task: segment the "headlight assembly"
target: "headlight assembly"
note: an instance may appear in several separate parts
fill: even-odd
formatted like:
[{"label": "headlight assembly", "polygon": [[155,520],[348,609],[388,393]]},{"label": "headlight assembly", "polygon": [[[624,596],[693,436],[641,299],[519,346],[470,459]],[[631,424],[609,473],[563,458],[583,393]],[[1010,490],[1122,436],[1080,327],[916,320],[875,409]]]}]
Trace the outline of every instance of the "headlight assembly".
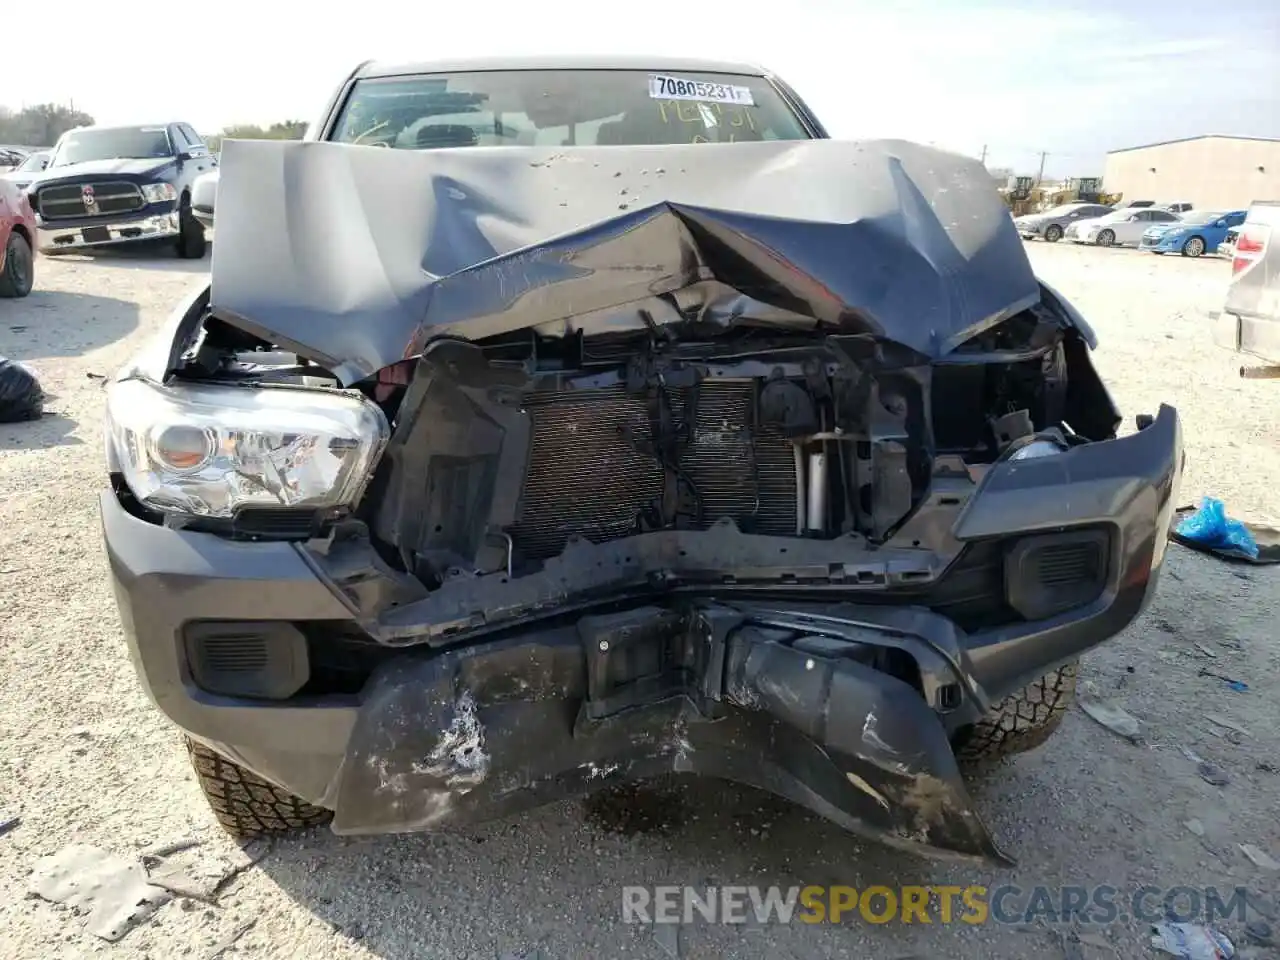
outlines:
[{"label": "headlight assembly", "polygon": [[141,188],[144,199],[148,203],[156,203],[175,200],[177,197],[177,193],[173,185],[169,183],[144,184]]},{"label": "headlight assembly", "polygon": [[380,409],[359,395],[294,388],[192,385],[160,386],[137,379],[113,383],[108,391],[106,439],[131,491],[144,505],[165,512],[231,519],[241,507],[301,507],[319,509],[350,506],[360,495],[388,435],[388,426]]},{"label": "headlight assembly", "polygon": [[1048,440],[1035,439],[1010,454],[1008,458],[1009,461],[1018,461],[1058,455],[1066,451],[1056,443]]}]

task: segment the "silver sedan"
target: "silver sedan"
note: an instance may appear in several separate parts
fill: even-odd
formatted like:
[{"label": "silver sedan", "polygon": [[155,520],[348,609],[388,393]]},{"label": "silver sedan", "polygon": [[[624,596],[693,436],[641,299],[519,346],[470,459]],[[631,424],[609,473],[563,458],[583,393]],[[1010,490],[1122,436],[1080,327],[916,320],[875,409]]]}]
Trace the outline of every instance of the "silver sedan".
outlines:
[{"label": "silver sedan", "polygon": [[1089,243],[1101,246],[1138,245],[1146,229],[1156,223],[1167,223],[1179,221],[1179,216],[1167,210],[1152,208],[1133,209],[1129,208],[1116,211],[1098,218],[1080,221],[1069,226],[1065,234],[1066,238],[1076,243]]}]

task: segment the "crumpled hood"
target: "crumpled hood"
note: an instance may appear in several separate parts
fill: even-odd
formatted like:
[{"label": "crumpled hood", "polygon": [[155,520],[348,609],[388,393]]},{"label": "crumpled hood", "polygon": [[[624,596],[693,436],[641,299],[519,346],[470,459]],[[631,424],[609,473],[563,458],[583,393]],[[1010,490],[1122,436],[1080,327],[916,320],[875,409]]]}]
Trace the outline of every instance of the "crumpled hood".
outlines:
[{"label": "crumpled hood", "polygon": [[48,168],[38,176],[42,180],[73,179],[99,177],[106,175],[122,175],[129,178],[144,177],[152,175],[165,167],[175,164],[174,158],[148,158],[126,159],[118,158],[83,162]]},{"label": "crumpled hood", "polygon": [[875,335],[935,357],[1039,300],[1039,289],[1018,235],[984,168],[976,161],[902,141],[819,141],[629,147],[493,148],[411,151],[315,142],[230,141],[223,145],[210,304],[220,317],[324,364],[348,385],[421,350],[433,337],[458,336],[474,340],[528,327],[550,335],[643,329],[645,324],[692,320],[722,331],[738,323]]}]

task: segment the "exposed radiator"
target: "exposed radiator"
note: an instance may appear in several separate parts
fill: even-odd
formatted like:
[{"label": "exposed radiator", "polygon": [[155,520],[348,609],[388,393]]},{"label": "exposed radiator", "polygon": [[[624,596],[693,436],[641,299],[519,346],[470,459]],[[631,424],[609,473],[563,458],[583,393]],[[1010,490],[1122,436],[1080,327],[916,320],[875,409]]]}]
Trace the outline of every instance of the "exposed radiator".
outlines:
[{"label": "exposed radiator", "polygon": [[[572,534],[600,543],[639,532],[638,516],[661,501],[664,485],[663,469],[654,458],[638,451],[653,439],[648,408],[644,397],[631,396],[621,387],[536,394],[525,401],[532,424],[531,454],[517,523],[510,531],[516,550],[527,559],[542,559],[559,554]],[[701,496],[703,528],[726,516],[733,518],[744,531],[780,535],[794,534],[796,519],[794,461],[790,442],[775,430],[754,427],[757,383],[750,380],[714,380],[700,385],[691,441],[684,449],[678,464]],[[669,395],[675,421],[683,424],[690,391],[672,390]]]}]

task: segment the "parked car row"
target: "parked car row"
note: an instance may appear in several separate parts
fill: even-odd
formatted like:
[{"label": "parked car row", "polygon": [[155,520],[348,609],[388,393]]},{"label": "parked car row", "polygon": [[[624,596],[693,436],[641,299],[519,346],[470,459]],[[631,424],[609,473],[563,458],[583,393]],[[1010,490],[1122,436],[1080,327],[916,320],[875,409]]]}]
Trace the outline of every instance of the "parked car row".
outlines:
[{"label": "parked car row", "polygon": [[1216,253],[1227,238],[1228,231],[1244,222],[1247,211],[1195,211],[1186,203],[1156,205],[1140,202],[1118,209],[1096,204],[1080,203],[1067,204],[1045,212],[1014,218],[1020,234],[1024,239],[1040,238],[1050,242],[1066,239],[1075,243],[1102,246],[1130,246],[1160,254],[1174,252],[1193,258]]}]

